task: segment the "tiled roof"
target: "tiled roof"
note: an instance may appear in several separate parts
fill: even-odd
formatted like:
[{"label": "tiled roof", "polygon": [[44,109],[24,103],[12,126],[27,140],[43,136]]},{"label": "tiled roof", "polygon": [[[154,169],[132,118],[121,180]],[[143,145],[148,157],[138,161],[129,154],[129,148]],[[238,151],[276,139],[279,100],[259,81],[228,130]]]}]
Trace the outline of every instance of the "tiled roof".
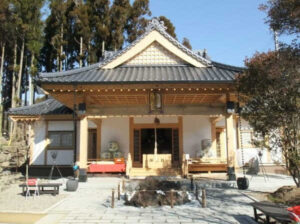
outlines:
[{"label": "tiled roof", "polygon": [[118,67],[114,69],[108,69],[110,70],[96,68],[84,69],[79,69],[73,72],[51,73],[45,73],[40,75],[39,82],[46,83],[70,83],[99,84],[116,84],[145,83],[151,83],[155,82],[164,83],[177,83],[200,82],[204,83],[213,82],[233,82],[236,74],[242,72],[244,69],[218,64],[208,67],[199,68],[191,66],[128,66]]},{"label": "tiled roof", "polygon": [[51,115],[68,114],[72,114],[73,112],[72,110],[67,107],[56,100],[51,98],[39,103],[31,105],[32,106],[27,106],[9,109],[8,114],[11,115],[25,115],[29,116],[40,115]]},{"label": "tiled roof", "polygon": [[[39,84],[44,83],[72,83],[76,84],[80,83],[87,84],[119,84],[142,83],[151,83],[155,82],[164,83],[174,83],[199,82],[203,83],[212,82],[234,82],[235,76],[237,73],[241,73],[244,69],[242,68],[226,65],[209,60],[194,52],[184,46],[174,38],[167,33],[163,24],[163,23],[155,19],[153,19],[148,25],[144,34],[124,49],[107,55],[101,62],[85,67],[62,72],[44,73],[40,73],[36,79]],[[191,65],[167,65],[121,66],[111,69],[103,69],[101,68],[127,51],[149,34],[152,30],[156,30],[171,42],[187,54],[202,63],[206,65],[206,67],[197,68]]]}]

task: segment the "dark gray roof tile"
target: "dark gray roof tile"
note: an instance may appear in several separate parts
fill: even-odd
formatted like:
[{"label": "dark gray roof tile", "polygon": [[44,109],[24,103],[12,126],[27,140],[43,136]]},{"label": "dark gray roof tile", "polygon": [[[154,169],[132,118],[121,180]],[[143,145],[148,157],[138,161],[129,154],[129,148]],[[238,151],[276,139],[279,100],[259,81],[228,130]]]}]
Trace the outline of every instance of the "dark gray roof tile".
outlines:
[{"label": "dark gray roof tile", "polygon": [[31,105],[32,106],[26,106],[15,108],[13,108],[9,109],[8,114],[11,115],[29,116],[42,115],[51,115],[68,114],[72,114],[73,112],[71,109],[62,104],[58,101],[54,99],[51,98],[39,103]]}]

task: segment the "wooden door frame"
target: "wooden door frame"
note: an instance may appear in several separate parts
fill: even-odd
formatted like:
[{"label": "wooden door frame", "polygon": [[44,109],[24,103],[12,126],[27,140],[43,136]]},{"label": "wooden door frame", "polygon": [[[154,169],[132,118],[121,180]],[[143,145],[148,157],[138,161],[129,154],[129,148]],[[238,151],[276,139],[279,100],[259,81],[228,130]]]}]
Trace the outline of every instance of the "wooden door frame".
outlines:
[{"label": "wooden door frame", "polygon": [[[98,151],[97,147],[99,139],[98,141],[97,136],[97,128],[88,128],[88,137],[87,142],[88,140],[88,146],[87,151],[88,149],[87,155],[89,155],[89,134],[92,133],[96,134],[96,145],[95,143],[96,157],[97,157],[97,151]],[[93,161],[98,159],[96,158],[90,158],[92,159],[88,158],[88,161]]]},{"label": "wooden door frame", "polygon": [[[140,163],[135,163],[134,160],[134,143],[133,145],[134,138],[134,134],[133,134],[135,129],[145,129],[149,128],[150,129],[159,128],[163,128],[178,129],[179,139],[179,164],[177,165],[180,165],[182,161],[183,149],[183,121],[182,116],[178,116],[178,120],[177,123],[162,123],[158,124],[150,123],[134,123],[134,117],[130,117],[129,120],[129,131],[130,143],[129,148],[130,146],[130,152],[132,160],[132,166],[135,167],[142,167],[142,162]],[[172,152],[173,150],[173,132],[172,134]]]}]

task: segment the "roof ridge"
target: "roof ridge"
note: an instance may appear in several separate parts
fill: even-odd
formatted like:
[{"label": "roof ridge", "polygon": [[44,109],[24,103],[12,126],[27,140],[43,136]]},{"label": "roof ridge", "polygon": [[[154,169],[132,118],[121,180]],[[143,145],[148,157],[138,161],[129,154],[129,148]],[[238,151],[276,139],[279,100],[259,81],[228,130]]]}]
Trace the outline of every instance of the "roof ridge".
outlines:
[{"label": "roof ridge", "polygon": [[243,71],[247,68],[243,67],[235,66],[222,63],[214,61],[211,61],[214,66],[227,69],[237,71]]}]

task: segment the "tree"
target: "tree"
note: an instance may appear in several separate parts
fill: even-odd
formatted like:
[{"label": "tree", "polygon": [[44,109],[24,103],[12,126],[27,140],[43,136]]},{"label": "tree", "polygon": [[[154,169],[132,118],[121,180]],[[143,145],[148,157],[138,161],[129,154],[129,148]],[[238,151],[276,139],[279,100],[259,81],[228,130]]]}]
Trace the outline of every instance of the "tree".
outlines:
[{"label": "tree", "polygon": [[176,38],[175,28],[171,21],[167,18],[164,16],[160,16],[158,19],[161,21],[163,21],[165,26],[166,26],[167,30],[166,28],[166,32],[170,34],[172,37]]},{"label": "tree", "polygon": [[[88,9],[88,5],[83,2],[85,1],[81,0],[83,1],[78,1],[74,4],[73,8],[70,12],[68,17],[68,25],[69,29],[68,34],[68,45],[72,45],[71,46],[68,51],[71,51],[75,53],[75,58],[77,63],[78,62],[79,63],[79,67],[82,67],[85,60],[89,43],[91,39],[91,31],[89,22]],[[74,64],[73,60],[69,63]]]},{"label": "tree", "polygon": [[66,23],[67,23],[66,13],[68,5],[66,0],[52,0],[49,7],[51,12],[49,16],[46,21],[45,31],[45,42],[43,47],[41,51],[41,63],[45,66],[47,71],[51,71],[55,70],[55,64],[57,72],[63,70],[63,62],[66,58],[64,50],[64,45],[66,45],[65,36],[67,32],[67,27]]},{"label": "tree", "polygon": [[280,33],[280,34],[284,33],[289,34],[296,34],[300,32],[300,4],[299,0],[268,0],[266,4],[262,4],[259,9],[266,11],[267,13],[267,19],[266,21],[272,29]]},{"label": "tree", "polygon": [[[271,150],[281,148],[284,156],[287,168],[294,179],[297,186],[300,187],[300,95],[300,50],[299,46],[282,46],[278,52],[256,53],[251,59],[247,59],[245,63],[248,69],[239,79],[239,90],[242,96],[242,101],[246,103],[242,111],[242,115],[254,129],[264,140],[258,142]],[[269,144],[264,144],[266,138],[269,138]]]},{"label": "tree", "polygon": [[127,37],[127,41],[130,43],[137,39],[137,37],[141,35],[145,30],[145,28],[147,25],[148,20],[144,17],[146,15],[151,16],[151,12],[149,6],[149,0],[135,0],[132,5],[130,9],[129,15],[126,27]]},{"label": "tree", "polygon": [[183,38],[182,44],[189,49],[192,50],[192,47],[188,38]]},{"label": "tree", "polygon": [[0,78],[0,136],[2,136],[2,131],[3,111],[3,104],[2,85],[4,71],[5,53],[7,41],[5,34],[9,33],[8,32],[8,23],[10,15],[9,10],[9,2],[6,0],[1,0],[0,3],[0,46],[1,50]]},{"label": "tree", "polygon": [[89,22],[91,31],[91,38],[88,42],[88,62],[89,64],[93,63],[98,62],[103,55],[102,54],[109,42],[110,32],[109,28],[110,24],[110,16],[109,12],[110,8],[110,0],[90,0],[86,3],[88,7]]},{"label": "tree", "polygon": [[129,0],[114,0],[112,7],[111,5],[110,14],[111,18],[110,23],[110,45],[112,50],[118,50],[122,48],[125,39],[124,34],[125,26],[127,22],[129,15],[130,9],[130,5]]}]

